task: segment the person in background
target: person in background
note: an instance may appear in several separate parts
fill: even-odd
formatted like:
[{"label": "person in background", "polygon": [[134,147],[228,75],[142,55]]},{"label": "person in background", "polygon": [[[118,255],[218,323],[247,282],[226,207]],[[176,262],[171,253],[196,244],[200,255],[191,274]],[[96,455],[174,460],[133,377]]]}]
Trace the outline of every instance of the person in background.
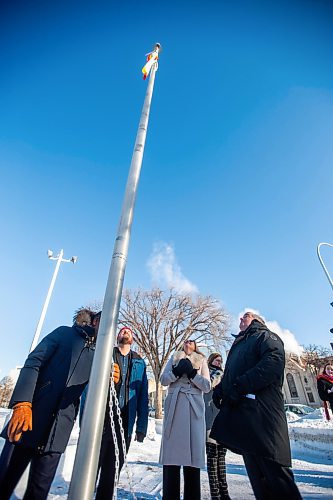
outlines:
[{"label": "person in background", "polygon": [[[132,330],[127,327],[122,327],[119,332],[117,338],[117,345],[114,349],[113,360],[114,358],[113,378],[121,414],[121,424],[117,415],[115,403],[113,406],[113,419],[119,452],[119,474],[124,463],[120,424],[123,428],[126,446],[128,452],[135,423],[136,422],[135,440],[142,443],[146,435],[148,424],[148,384],[145,361],[131,348],[134,341]],[[112,500],[114,491],[116,452],[111,426],[110,409],[110,399],[108,398],[105,415],[98,469],[100,471],[95,500]],[[88,386],[81,398],[81,416],[83,413]]]},{"label": "person in background", "polygon": [[225,460],[227,449],[218,443],[209,436],[213,423],[220,410],[215,405],[212,398],[213,394],[213,389],[220,383],[223,374],[222,367],[222,358],[220,353],[211,353],[208,359],[208,366],[210,374],[211,386],[210,392],[204,394],[206,430],[206,442],[207,470],[208,474],[211,497],[212,500],[219,500],[221,499],[230,500],[230,497],[228,493],[228,487],[226,477],[226,467]]},{"label": "person in background", "polygon": [[319,396],[324,404],[325,415],[327,420],[330,420],[330,417],[328,407],[328,402],[333,412],[333,367],[331,363],[329,363],[324,366],[322,373],[317,377],[317,385]]},{"label": "person in background", "polygon": [[255,497],[259,500],[274,499],[300,500],[301,496],[295,483],[291,468],[291,452],[282,390],[285,362],[285,354],[282,340],[274,333],[269,330],[260,316],[248,311],[240,318],[240,332],[236,337],[228,355],[222,380],[214,390],[213,399],[216,405],[221,408],[214,422],[210,436],[226,448],[242,455]]},{"label": "person in background", "polygon": [[163,500],[180,500],[180,469],[183,465],[184,483],[184,500],[200,500],[201,496],[200,475],[200,469],[205,467],[205,408],[202,394],[210,392],[210,380],[206,357],[198,351],[195,340],[186,340],[181,350],[175,352],[168,362],[160,377],[160,381],[163,386],[168,386],[168,394],[165,401],[164,410],[164,418],[159,462],[163,465]]},{"label": "person in background", "polygon": [[[0,456],[0,500],[9,500],[19,480],[30,462],[29,477],[24,499],[43,500],[47,498],[61,455],[65,451],[79,408],[80,397],[88,381],[94,354],[99,322],[94,312],[87,308],[76,310],[73,327],[61,326],[46,336],[28,356],[18,378],[9,406],[13,411],[12,417],[1,435],[7,440],[3,452],[3,456],[7,463],[3,464]],[[15,445],[8,462],[6,449],[11,443]]]}]

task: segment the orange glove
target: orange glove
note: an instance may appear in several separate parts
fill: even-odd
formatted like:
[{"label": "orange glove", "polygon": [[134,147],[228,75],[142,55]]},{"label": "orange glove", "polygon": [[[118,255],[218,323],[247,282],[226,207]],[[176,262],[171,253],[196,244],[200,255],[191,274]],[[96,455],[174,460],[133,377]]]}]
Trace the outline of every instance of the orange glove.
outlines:
[{"label": "orange glove", "polygon": [[9,423],[7,432],[8,436],[10,442],[16,442],[20,440],[22,433],[32,429],[32,406],[30,402],[21,402],[14,405],[13,409],[13,413]]},{"label": "orange glove", "polygon": [[120,378],[120,369],[118,364],[116,363],[114,363],[113,368],[113,375],[112,373],[114,383],[117,384],[119,382]]}]

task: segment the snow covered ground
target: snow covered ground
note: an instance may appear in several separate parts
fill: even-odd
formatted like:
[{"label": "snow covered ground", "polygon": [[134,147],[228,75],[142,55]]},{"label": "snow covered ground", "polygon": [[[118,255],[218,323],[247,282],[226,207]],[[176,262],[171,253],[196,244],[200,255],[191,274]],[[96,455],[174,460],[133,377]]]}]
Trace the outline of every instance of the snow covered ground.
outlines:
[{"label": "snow covered ground", "polygon": [[[325,422],[319,412],[316,417],[308,419],[299,419],[289,424],[293,454],[293,469],[298,486],[304,499],[309,500],[319,499],[326,500],[333,498],[333,422]],[[158,462],[158,458],[161,435],[154,433],[154,420],[150,418],[150,424],[148,436],[143,443],[132,442],[128,456],[128,469],[132,479],[132,486],[137,499],[161,499],[162,479],[162,469]],[[252,499],[254,498],[241,456],[227,452],[227,476],[231,498],[241,500]],[[74,429],[66,452],[61,459],[55,480],[50,491],[49,500],[66,500],[76,448],[78,433],[78,425]],[[118,488],[118,499],[132,499],[127,474],[123,468]],[[203,470],[201,474],[202,484],[202,500],[210,499],[207,475]],[[11,500],[21,499],[23,495],[27,474],[25,473]],[[0,429],[8,410],[0,410]],[[1,440],[0,447],[1,449],[4,441]]]}]

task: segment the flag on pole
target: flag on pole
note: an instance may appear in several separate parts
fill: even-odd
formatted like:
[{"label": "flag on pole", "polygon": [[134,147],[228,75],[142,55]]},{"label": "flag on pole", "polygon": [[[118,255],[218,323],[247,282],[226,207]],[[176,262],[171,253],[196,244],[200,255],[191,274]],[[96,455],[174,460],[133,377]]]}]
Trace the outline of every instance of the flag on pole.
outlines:
[{"label": "flag on pole", "polygon": [[147,54],[147,61],[145,65],[142,69],[143,77],[144,81],[147,78],[152,67],[155,62],[157,63],[158,59],[158,51],[160,47],[157,43],[158,47],[156,46],[155,45],[155,49],[151,52]]}]

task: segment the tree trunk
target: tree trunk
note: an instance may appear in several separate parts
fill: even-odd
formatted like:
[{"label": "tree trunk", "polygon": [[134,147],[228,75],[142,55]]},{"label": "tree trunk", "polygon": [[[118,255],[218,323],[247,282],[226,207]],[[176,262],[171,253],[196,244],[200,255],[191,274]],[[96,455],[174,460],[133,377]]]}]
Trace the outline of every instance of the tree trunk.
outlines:
[{"label": "tree trunk", "polygon": [[162,408],[162,387],[159,381],[159,378],[155,379],[156,386],[155,397],[155,418],[160,419],[164,418],[163,417]]}]

